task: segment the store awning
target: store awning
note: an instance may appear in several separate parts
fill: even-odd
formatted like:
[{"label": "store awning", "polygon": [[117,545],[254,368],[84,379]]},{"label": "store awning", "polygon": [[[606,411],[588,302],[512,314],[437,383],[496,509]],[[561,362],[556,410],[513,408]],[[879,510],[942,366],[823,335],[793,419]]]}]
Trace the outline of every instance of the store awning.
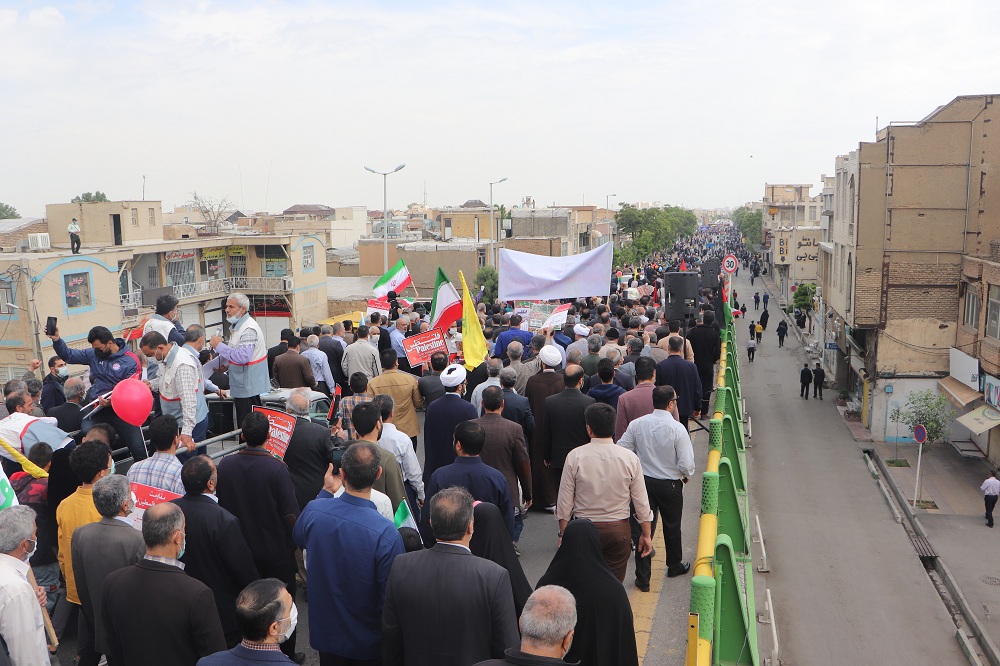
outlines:
[{"label": "store awning", "polygon": [[984,405],[956,419],[956,421],[977,435],[981,434],[1000,424],[1000,410],[988,405]]},{"label": "store awning", "polygon": [[953,404],[959,408],[964,408],[969,404],[978,399],[983,397],[983,394],[968,386],[954,377],[948,376],[939,380],[937,385],[939,390],[945,393]]}]

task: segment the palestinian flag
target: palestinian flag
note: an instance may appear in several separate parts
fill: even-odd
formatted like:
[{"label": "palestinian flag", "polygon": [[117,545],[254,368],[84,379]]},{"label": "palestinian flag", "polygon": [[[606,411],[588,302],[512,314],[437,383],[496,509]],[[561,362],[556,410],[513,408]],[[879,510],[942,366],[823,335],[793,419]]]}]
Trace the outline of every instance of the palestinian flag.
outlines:
[{"label": "palestinian flag", "polygon": [[413,284],[408,270],[401,258],[393,267],[374,284],[373,291],[376,297],[380,299],[385,299],[390,291],[394,291],[397,295],[406,287]]},{"label": "palestinian flag", "polygon": [[412,515],[408,506],[408,502],[404,499],[399,505],[394,515],[394,522],[397,530],[402,527],[408,527],[418,531],[417,524]]},{"label": "palestinian flag", "polygon": [[5,473],[0,468],[0,510],[8,508],[19,504],[14,491]]},{"label": "palestinian flag", "polygon": [[446,331],[451,324],[461,318],[463,306],[462,299],[441,268],[439,267],[437,271],[435,291],[430,313],[430,328],[439,328]]}]

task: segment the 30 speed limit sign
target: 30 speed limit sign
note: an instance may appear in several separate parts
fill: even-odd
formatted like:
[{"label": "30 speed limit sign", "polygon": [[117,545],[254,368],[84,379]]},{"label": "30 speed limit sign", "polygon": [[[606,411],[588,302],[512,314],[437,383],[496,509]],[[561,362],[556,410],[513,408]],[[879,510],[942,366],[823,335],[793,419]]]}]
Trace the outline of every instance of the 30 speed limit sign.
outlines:
[{"label": "30 speed limit sign", "polygon": [[734,255],[730,254],[725,256],[722,262],[722,269],[728,273],[733,273],[737,270],[738,266],[737,258]]}]

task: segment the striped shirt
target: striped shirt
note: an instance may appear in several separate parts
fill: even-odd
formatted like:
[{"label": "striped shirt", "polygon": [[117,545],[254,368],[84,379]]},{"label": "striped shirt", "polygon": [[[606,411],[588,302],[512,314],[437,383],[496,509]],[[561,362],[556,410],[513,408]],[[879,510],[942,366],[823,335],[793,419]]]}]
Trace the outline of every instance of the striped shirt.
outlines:
[{"label": "striped shirt", "polygon": [[340,400],[339,407],[339,412],[341,419],[341,427],[344,430],[348,440],[356,439],[356,435],[351,418],[352,410],[358,405],[363,403],[372,401],[373,397],[366,394],[358,394],[344,397]]}]

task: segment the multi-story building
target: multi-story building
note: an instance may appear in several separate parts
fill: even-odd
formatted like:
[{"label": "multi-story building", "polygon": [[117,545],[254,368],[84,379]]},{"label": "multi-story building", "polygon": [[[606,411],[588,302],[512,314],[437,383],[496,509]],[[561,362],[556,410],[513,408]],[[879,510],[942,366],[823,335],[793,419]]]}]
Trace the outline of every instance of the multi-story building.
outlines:
[{"label": "multi-story building", "polygon": [[[865,424],[877,440],[903,439],[910,433],[904,425],[899,434],[890,414],[895,407],[903,407],[912,391],[940,388],[958,405],[969,405],[968,396],[952,379],[969,373],[952,367],[951,350],[975,351],[985,372],[1000,372],[1000,341],[990,343],[989,298],[993,290],[989,242],[1000,237],[1000,189],[990,188],[987,174],[990,163],[1000,155],[1000,137],[988,131],[995,115],[992,96],[958,97],[918,122],[894,123],[879,131],[875,142],[862,142],[857,150],[837,158],[833,215],[824,259],[825,341],[838,344],[832,356],[836,377],[845,377]],[[965,299],[959,319],[960,292]]]},{"label": "multi-story building", "polygon": [[212,332],[228,329],[223,308],[227,295],[237,290],[250,296],[252,314],[259,319],[271,345],[277,343],[279,329],[314,323],[326,317],[326,237],[317,234],[240,232],[165,240],[159,201],[50,204],[45,211],[50,229],[64,229],[74,216],[81,226],[82,253],[73,255],[60,235],[53,236],[50,250],[0,253],[0,367],[19,368],[31,357],[47,358],[51,353],[50,340],[40,335],[46,316],[58,316],[61,335],[73,346],[85,346],[89,328],[102,324],[117,333],[127,333],[148,317],[159,294],[172,293],[179,298],[182,323],[200,323]]},{"label": "multi-story building", "polygon": [[777,289],[779,304],[783,307],[791,302],[792,287],[805,283],[816,283],[819,273],[819,245],[823,240],[823,228],[821,224],[823,204],[822,197],[810,197],[811,184],[765,184],[765,193],[763,199],[763,225],[765,258]]}]

